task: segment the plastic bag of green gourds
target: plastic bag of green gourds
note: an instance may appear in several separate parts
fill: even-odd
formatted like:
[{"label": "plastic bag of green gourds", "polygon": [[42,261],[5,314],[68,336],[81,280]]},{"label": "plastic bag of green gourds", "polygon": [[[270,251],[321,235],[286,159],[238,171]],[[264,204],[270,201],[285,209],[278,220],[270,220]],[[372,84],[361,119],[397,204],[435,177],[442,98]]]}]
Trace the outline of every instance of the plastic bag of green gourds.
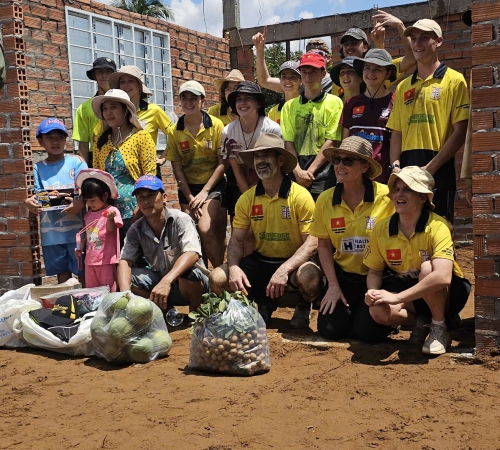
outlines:
[{"label": "plastic bag of green gourds", "polygon": [[192,335],[190,349],[189,368],[236,375],[250,375],[269,371],[271,366],[266,328],[264,321],[258,312],[255,304],[239,292],[232,294],[225,292],[219,296],[213,293],[205,294],[201,305],[197,310],[188,314],[194,321],[191,331]]},{"label": "plastic bag of green gourds", "polygon": [[135,295],[129,292],[107,294],[103,299],[91,324],[91,333],[96,355],[114,363],[125,363],[129,362],[144,363],[154,360],[168,353],[172,344],[167,328],[163,314],[159,307],[149,300]]}]

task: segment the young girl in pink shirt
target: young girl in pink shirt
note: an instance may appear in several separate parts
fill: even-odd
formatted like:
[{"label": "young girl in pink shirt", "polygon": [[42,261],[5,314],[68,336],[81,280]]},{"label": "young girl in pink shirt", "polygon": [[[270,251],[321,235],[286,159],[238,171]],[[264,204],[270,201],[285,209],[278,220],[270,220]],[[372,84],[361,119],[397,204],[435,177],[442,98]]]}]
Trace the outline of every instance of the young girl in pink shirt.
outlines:
[{"label": "young girl in pink shirt", "polygon": [[[82,246],[85,250],[85,265],[86,287],[109,286],[111,292],[116,292],[117,265],[119,261],[120,253],[119,228],[123,227],[123,222],[119,210],[112,205],[119,196],[114,179],[109,173],[96,169],[87,169],[80,172],[75,182],[80,191],[81,198],[86,202],[88,210],[84,218],[87,229],[86,233],[82,237]],[[77,257],[81,257],[82,251],[76,250]]]}]

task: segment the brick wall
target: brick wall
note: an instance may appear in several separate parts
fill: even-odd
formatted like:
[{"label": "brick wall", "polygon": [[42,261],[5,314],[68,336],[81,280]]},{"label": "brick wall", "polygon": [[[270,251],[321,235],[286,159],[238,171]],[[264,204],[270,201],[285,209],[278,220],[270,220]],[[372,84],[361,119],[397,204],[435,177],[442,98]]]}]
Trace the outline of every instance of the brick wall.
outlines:
[{"label": "brick wall", "polygon": [[476,284],[475,289],[476,343],[478,348],[500,347],[500,279],[498,275],[500,268],[500,197],[499,154],[500,86],[498,75],[498,69],[500,62],[500,45],[498,33],[500,22],[500,4],[488,2],[472,1],[473,24],[472,29],[472,124],[474,132],[473,137],[473,167],[474,247]]},{"label": "brick wall", "polygon": [[[471,65],[471,30],[462,21],[460,13],[433,17],[441,26],[444,34],[444,41],[440,53],[440,59],[450,67],[462,73],[469,84]],[[462,159],[462,150],[456,155],[457,185],[457,197],[455,203],[455,217],[454,224],[456,241],[463,245],[469,245],[472,241],[472,208],[469,207],[465,198],[465,182],[459,178]],[[247,79],[253,79],[254,65],[252,46],[237,47],[237,56],[238,66]],[[386,28],[386,50],[395,58],[404,54],[396,28]],[[338,28],[338,32],[331,35],[331,44],[333,55],[333,65],[342,59],[339,54],[340,39],[347,29]],[[427,17],[428,9],[422,11],[423,16],[415,16],[412,5],[405,5],[397,8],[404,12],[408,11],[408,19],[401,15],[399,16],[408,26],[414,23],[419,18]],[[480,38],[484,39],[488,37],[483,31]],[[357,25],[348,21],[348,27]],[[370,29],[364,29],[369,37]],[[385,11],[391,12],[391,8],[384,8]],[[482,76],[487,78],[489,74],[485,73]],[[341,16],[349,16],[347,13]],[[371,13],[367,10],[366,15]],[[342,22],[339,18],[338,23]]]},{"label": "brick wall", "polygon": [[[35,137],[35,129],[44,118],[55,116],[63,120],[71,131],[72,123],[67,38],[65,18],[65,3],[61,0],[25,0],[14,2],[2,0],[0,7],[0,22],[2,26],[8,67],[6,85],[0,92],[0,206],[2,213],[0,217],[0,294],[34,280],[40,282],[41,272],[39,258],[40,252],[37,219],[28,215],[23,202],[33,187],[33,152],[42,151]],[[229,55],[228,40],[186,29],[160,20],[128,12],[97,2],[75,0],[67,4],[72,7],[153,29],[169,32],[171,40],[172,72],[174,94],[183,81],[194,79],[202,83],[206,90],[209,105],[215,103],[219,98],[211,83],[213,79],[223,76],[229,69]],[[170,167],[164,165],[162,172],[168,198],[173,206],[177,205],[177,187]],[[70,152],[74,146],[69,138],[67,148]]]}]

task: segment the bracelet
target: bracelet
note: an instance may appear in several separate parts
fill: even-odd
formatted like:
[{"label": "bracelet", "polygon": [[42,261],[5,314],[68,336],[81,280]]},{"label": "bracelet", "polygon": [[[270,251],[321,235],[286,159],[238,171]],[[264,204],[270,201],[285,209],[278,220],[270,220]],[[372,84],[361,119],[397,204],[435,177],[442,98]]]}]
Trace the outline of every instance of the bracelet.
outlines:
[{"label": "bracelet", "polygon": [[392,163],[394,164],[390,164],[388,167],[388,170],[391,171],[395,168],[400,168],[400,165],[396,163]]}]

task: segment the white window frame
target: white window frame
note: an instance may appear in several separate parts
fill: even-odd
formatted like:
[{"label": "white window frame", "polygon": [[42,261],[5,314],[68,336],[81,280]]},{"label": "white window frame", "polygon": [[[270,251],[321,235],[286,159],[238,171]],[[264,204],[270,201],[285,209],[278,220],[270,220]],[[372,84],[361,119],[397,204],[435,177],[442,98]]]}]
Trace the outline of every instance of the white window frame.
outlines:
[{"label": "white window frame", "polygon": [[[112,33],[113,49],[107,53],[113,53],[113,59],[117,64],[117,68],[121,67],[121,58],[128,57],[132,59],[135,66],[138,59],[150,61],[152,73],[145,73],[146,81],[148,75],[152,77],[153,85],[149,87],[154,94],[148,98],[154,104],[158,91],[164,91],[166,98],[165,104],[158,104],[172,119],[176,118],[174,111],[171,63],[170,36],[168,32],[154,30],[128,22],[70,7],[65,7],[66,24],[71,91],[72,112],[73,120],[77,109],[75,99],[85,99],[92,98],[74,95],[73,80],[89,82],[88,78],[82,79],[73,75],[72,62],[77,62],[72,60],[72,46],[89,49],[78,45],[71,43],[70,30],[76,30],[89,33],[91,42],[92,60],[89,64],[78,62],[78,64],[85,65],[90,69],[98,51],[106,51],[97,48],[94,35],[106,36],[101,33],[96,32],[93,27],[93,19],[109,23],[111,27]],[[145,44],[135,40],[135,31],[147,33],[150,37],[150,46],[152,53],[148,58],[136,56],[136,44]],[[70,14],[88,18],[90,25],[90,31],[70,26]],[[117,51],[117,39],[125,40],[132,43],[133,56]],[[132,41],[116,36],[116,25],[120,25],[131,29]],[[162,151],[166,145],[166,136],[158,129],[157,150]],[[167,64],[166,74],[155,74],[155,61]],[[154,59],[154,48],[160,48],[164,54],[164,61],[158,61]],[[154,36],[164,38],[164,47],[154,46]],[[157,89],[156,84],[158,77],[162,78],[164,84]],[[95,93],[98,85],[93,81]]]}]

